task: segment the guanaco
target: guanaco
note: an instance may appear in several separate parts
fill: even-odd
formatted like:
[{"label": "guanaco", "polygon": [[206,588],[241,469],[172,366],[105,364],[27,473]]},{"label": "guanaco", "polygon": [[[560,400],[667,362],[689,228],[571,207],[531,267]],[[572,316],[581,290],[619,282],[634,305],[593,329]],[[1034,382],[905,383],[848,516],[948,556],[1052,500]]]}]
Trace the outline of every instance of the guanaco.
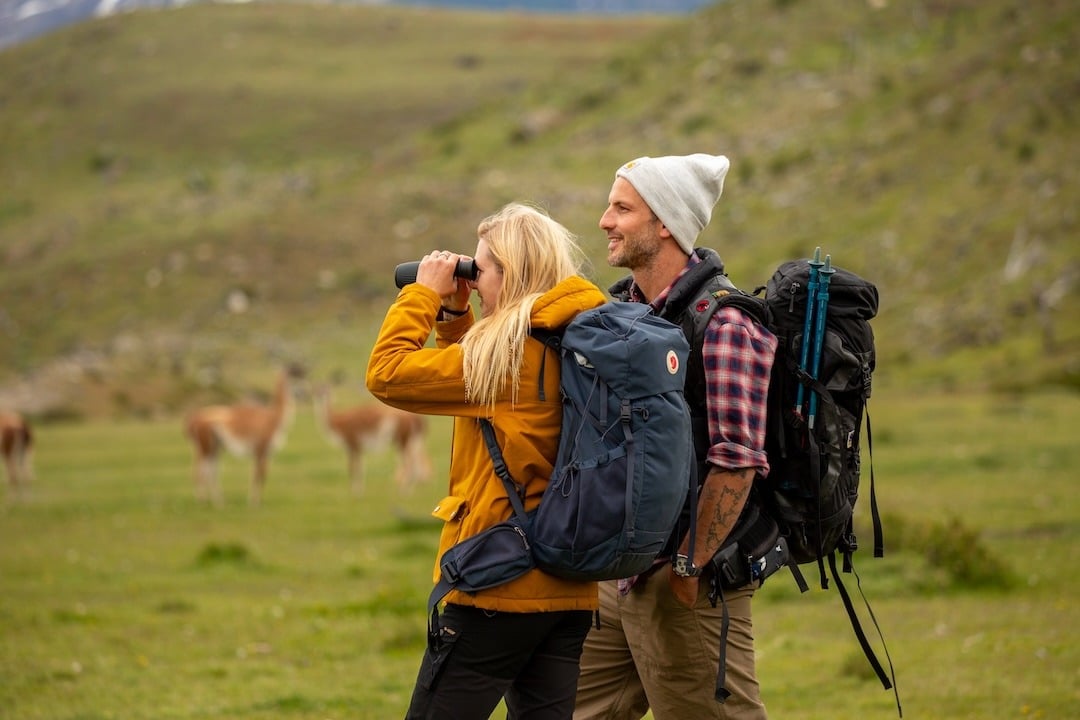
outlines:
[{"label": "guanaco", "polygon": [[19,499],[26,491],[32,478],[32,466],[31,459],[33,447],[33,434],[27,419],[15,412],[0,412],[0,453],[3,457],[12,499]]},{"label": "guanaco", "polygon": [[218,474],[218,462],[222,447],[237,456],[252,456],[254,465],[248,497],[250,505],[256,506],[261,504],[271,454],[283,446],[294,415],[293,383],[303,377],[303,370],[292,366],[280,372],[272,400],[269,405],[248,402],[231,405],[206,406],[191,412],[185,420],[185,431],[193,445],[195,454],[194,475],[196,497],[220,507],[224,502]]},{"label": "guanaco", "polygon": [[323,385],[313,394],[315,417],[325,436],[334,444],[344,448],[347,455],[347,470],[354,495],[362,495],[364,483],[363,454],[378,451],[392,442],[399,458],[394,478],[399,491],[410,492],[416,483],[430,478],[431,463],[425,447],[426,421],[422,416],[378,403],[370,403],[344,409],[332,409],[330,387]]}]

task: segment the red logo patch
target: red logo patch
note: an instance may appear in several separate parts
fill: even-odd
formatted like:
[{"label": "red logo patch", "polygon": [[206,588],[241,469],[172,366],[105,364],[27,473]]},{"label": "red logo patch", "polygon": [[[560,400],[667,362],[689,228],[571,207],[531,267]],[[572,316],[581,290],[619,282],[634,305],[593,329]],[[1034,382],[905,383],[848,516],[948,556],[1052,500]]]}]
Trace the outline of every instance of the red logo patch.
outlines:
[{"label": "red logo patch", "polygon": [[674,376],[679,371],[680,363],[678,356],[674,350],[669,350],[667,354],[666,361],[668,372]]}]

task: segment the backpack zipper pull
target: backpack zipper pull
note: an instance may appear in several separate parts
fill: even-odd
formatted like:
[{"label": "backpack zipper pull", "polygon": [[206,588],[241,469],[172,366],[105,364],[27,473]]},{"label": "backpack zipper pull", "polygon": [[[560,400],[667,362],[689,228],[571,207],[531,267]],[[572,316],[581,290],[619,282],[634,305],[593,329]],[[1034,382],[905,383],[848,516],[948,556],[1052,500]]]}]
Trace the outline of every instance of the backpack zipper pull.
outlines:
[{"label": "backpack zipper pull", "polygon": [[801,284],[798,282],[793,282],[790,287],[789,312],[794,314],[795,310],[795,303]]}]

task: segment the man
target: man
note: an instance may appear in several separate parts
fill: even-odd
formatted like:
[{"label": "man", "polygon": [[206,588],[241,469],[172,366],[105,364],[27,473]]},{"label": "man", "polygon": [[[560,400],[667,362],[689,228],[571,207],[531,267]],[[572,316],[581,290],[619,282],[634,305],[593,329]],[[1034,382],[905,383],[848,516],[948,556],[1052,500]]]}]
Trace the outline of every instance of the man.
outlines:
[{"label": "man", "polygon": [[[698,574],[722,545],[750,497],[754,476],[769,472],[764,447],[767,390],[777,339],[739,310],[728,305],[713,314],[697,347],[692,336],[694,314],[708,311],[710,292],[728,287],[719,256],[711,250],[694,248],[721,194],[729,163],[727,157],[696,154],[687,156],[640,157],[617,170],[600,226],[608,235],[608,264],[629,269],[632,275],[610,289],[617,299],[650,303],[660,315],[684,327],[692,344],[685,393],[693,415],[699,490],[693,548],[690,558],[688,509],[654,568],[636,578],[600,583],[600,626],[589,631],[582,658],[574,720],[638,720],[651,708],[655,720],[760,719],[767,717],[756,678],[750,603],[758,582],[710,597],[710,578]],[[724,641],[726,701],[716,700],[722,637]],[[722,631],[724,607],[731,618],[726,632]]]}]

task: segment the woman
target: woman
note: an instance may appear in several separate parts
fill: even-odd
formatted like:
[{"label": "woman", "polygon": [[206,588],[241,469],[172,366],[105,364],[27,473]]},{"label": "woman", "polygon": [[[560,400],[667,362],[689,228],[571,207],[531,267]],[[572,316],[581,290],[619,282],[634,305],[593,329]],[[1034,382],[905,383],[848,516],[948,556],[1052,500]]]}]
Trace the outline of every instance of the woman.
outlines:
[{"label": "woman", "polygon": [[[366,376],[367,388],[382,402],[417,413],[455,416],[448,495],[432,513],[446,522],[440,538],[439,557],[453,545],[509,518],[513,512],[502,481],[496,476],[477,419],[491,420],[511,474],[524,487],[526,511],[535,508],[546,486],[555,460],[561,417],[557,358],[544,359],[545,345],[529,336],[530,328],[561,330],[580,312],[606,302],[599,288],[579,276],[580,252],[571,232],[535,208],[513,202],[479,224],[475,260],[479,273],[474,281],[453,276],[459,256],[445,251],[430,253],[421,260],[415,283],[405,286],[388,312],[371,355]],[[564,580],[535,569],[503,585],[473,594],[450,592],[437,636],[429,639],[406,720],[410,719],[486,720],[504,696],[511,719],[563,720],[572,716],[582,644],[598,603],[596,583]],[[480,319],[476,321],[468,300],[475,289],[479,299]],[[437,347],[424,347],[433,328]]]}]

